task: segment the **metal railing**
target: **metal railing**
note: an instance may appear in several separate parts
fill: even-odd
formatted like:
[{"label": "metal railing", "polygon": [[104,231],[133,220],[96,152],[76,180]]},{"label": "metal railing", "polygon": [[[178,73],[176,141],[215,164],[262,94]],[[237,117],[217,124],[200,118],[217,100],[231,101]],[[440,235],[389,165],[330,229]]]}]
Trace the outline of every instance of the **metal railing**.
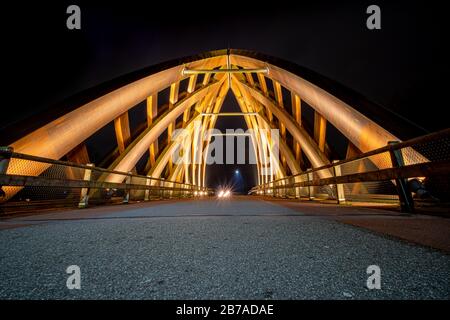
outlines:
[{"label": "metal railing", "polygon": [[334,200],[340,203],[355,201],[400,202],[401,210],[405,212],[413,212],[415,200],[428,199],[437,202],[441,200],[448,201],[450,197],[450,128],[403,142],[391,142],[386,146],[345,160],[337,161],[321,167],[307,170],[299,174],[272,181],[253,188],[249,193],[277,197],[292,198],[323,199]]},{"label": "metal railing", "polygon": [[[213,190],[195,185],[188,184],[140,175],[130,172],[122,172],[96,167],[91,164],[82,164],[50,159],[13,152],[10,147],[1,147],[0,152],[0,214],[10,213],[35,209],[53,207],[71,207],[76,206],[83,208],[91,204],[96,205],[114,203],[127,203],[131,201],[147,201],[159,199],[175,199],[208,196],[213,194]],[[114,176],[116,182],[108,182],[107,177]]]}]

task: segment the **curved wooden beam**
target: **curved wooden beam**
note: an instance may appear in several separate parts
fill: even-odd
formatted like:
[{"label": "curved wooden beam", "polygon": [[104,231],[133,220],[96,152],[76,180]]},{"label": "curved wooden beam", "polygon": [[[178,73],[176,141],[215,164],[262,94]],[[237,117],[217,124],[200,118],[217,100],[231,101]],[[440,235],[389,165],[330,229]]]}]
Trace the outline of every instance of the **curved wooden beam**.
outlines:
[{"label": "curved wooden beam", "polygon": [[272,100],[257,90],[237,80],[236,80],[240,88],[245,91],[261,104],[266,106],[286,127],[287,129],[301,146],[313,167],[319,167],[330,163],[329,161],[319,149],[317,145],[302,127],[298,126],[296,122],[285,110],[281,108]]},{"label": "curved wooden beam", "polygon": [[[289,147],[284,139],[280,139],[279,144],[281,156],[285,158],[288,166],[294,176],[302,171],[299,164],[296,160],[293,153]],[[255,118],[259,125],[257,126],[268,130],[273,129],[277,129],[260,111],[257,118],[256,116]],[[250,105],[256,105],[257,103],[255,100],[250,102],[246,102]],[[257,108],[253,107],[250,111],[258,112]],[[249,100],[253,100],[251,96],[248,96],[244,99]],[[253,86],[250,84],[251,88]]]},{"label": "curved wooden beam", "polygon": [[[133,168],[150,146],[168,126],[169,124],[179,116],[184,113],[185,110],[210,93],[218,89],[224,80],[212,83],[198,90],[175,104],[172,109],[160,116],[157,120],[129,145],[123,154],[112,164],[110,168],[117,171],[128,172]],[[122,176],[111,174],[106,179],[107,182],[120,182],[124,179]]]},{"label": "curved wooden beam", "polygon": [[[221,109],[226,96],[229,90],[229,89],[228,85],[224,83],[219,91],[219,93],[217,97],[214,102],[214,106],[212,109],[212,113],[216,113],[220,112]],[[206,162],[203,158],[202,166],[201,171],[202,169],[201,182],[201,186],[204,187],[206,186]],[[211,115],[213,116],[207,116],[205,117],[205,121],[209,120],[208,129],[213,129],[217,120],[217,116],[215,115]],[[206,140],[206,146],[205,146],[203,154],[206,155],[208,154],[210,138],[209,134],[208,136],[205,140]]]},{"label": "curved wooden beam", "polygon": [[[253,130],[254,139],[257,143],[257,155],[259,163],[259,170],[261,177],[261,183],[266,183],[270,181],[272,177],[271,175],[270,179],[263,168],[263,163],[265,167],[269,162],[267,159],[267,152],[268,148],[266,145],[264,140],[259,133],[259,124],[255,118],[257,117],[246,116],[247,126]],[[231,87],[240,107],[242,112],[248,112],[247,102],[242,93],[237,85],[235,80],[232,80]]]},{"label": "curved wooden beam", "polygon": [[332,124],[357,147],[363,152],[367,152],[374,149],[385,146],[390,141],[401,141],[399,139],[365,116],[344,102],[317,86],[292,73],[271,64],[249,57],[232,54],[230,57],[232,63],[245,68],[256,68],[267,67],[269,70],[268,77],[278,82],[285,87],[299,96]]}]

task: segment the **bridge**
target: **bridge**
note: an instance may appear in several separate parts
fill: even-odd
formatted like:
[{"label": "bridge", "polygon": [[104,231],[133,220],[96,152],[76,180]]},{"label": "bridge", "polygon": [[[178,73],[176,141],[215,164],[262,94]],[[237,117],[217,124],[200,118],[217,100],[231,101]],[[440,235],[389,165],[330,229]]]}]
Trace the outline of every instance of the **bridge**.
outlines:
[{"label": "bridge", "polygon": [[[302,67],[280,59],[249,51],[229,49],[209,52],[170,61],[131,73],[81,93],[64,102],[63,106],[4,132],[1,139],[0,159],[2,267],[0,283],[0,297],[7,298],[185,298],[277,299],[330,298],[334,299],[433,298],[448,299],[450,295],[449,275],[450,227],[448,217],[450,161],[450,129],[428,134],[418,134],[418,129],[402,118],[345,87]],[[236,195],[230,186],[208,186],[208,165],[218,163],[224,137],[228,141],[238,140],[237,153],[244,150],[255,166],[256,182],[246,195]],[[224,133],[214,128],[223,116],[244,119],[247,129]],[[65,269],[70,265],[80,266],[83,290],[67,290]],[[382,270],[382,287],[374,290],[366,286],[367,268],[374,265]],[[239,110],[222,111],[224,102],[230,94],[235,97]],[[139,125],[130,125],[136,117]]]}]

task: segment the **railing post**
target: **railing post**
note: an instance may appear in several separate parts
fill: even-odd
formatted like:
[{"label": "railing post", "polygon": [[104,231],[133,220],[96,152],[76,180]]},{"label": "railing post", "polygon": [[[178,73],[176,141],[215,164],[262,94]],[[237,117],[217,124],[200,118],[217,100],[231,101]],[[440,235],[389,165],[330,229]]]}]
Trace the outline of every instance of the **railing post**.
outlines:
[{"label": "railing post", "polygon": [[165,183],[163,178],[161,178],[160,183],[160,195],[161,199],[164,199],[165,192],[164,191]]},{"label": "railing post", "polygon": [[[13,148],[8,146],[9,147],[1,147],[0,150],[0,174],[7,174],[7,171],[11,157],[13,152]],[[5,193],[3,190],[1,184],[0,186],[0,199],[5,197]]]},{"label": "railing post", "polygon": [[179,198],[185,198],[185,190],[184,192],[185,188],[185,185],[181,184],[180,183],[179,193],[180,191]]},{"label": "railing post", "polygon": [[[314,187],[310,185],[308,185],[308,192],[309,200],[314,200]],[[308,180],[306,181],[310,182],[313,181],[314,175],[313,177],[313,172],[308,172],[307,175]]]},{"label": "railing post", "polygon": [[295,199],[295,192],[293,184],[294,178],[295,177],[289,177],[288,180],[288,186],[289,184],[288,193],[288,198],[291,198],[293,195]]},{"label": "railing post", "polygon": [[[296,199],[301,199],[301,190],[299,186],[295,186],[294,188],[295,196]],[[295,183],[300,182],[300,175],[296,175],[298,176],[295,176],[294,180],[294,184],[297,184]]]},{"label": "railing post", "polygon": [[289,198],[290,194],[290,190],[289,183],[290,185],[289,180],[290,180],[289,178],[284,180],[283,179],[284,187],[284,198]]},{"label": "railing post", "polygon": [[[149,201],[150,189],[146,189],[144,193],[144,201]],[[150,187],[151,181],[150,176],[147,176],[146,183],[147,188],[149,185]]]},{"label": "railing post", "polygon": [[[402,178],[396,178],[395,181],[400,203],[400,207],[402,212],[412,213],[414,210],[414,202],[410,191],[408,185],[407,180]],[[392,148],[393,145],[400,143],[397,141],[391,141],[387,143],[391,148],[389,150],[390,155],[392,164],[393,167],[398,168],[404,166],[404,161],[402,153],[400,149],[396,149]]]},{"label": "railing post", "polygon": [[13,148],[11,147],[0,147],[0,174],[6,174],[13,151]]},{"label": "railing post", "polygon": [[282,191],[282,189],[280,187],[280,182],[278,181],[274,183],[275,188],[276,186],[277,194],[277,198],[281,197]]},{"label": "railing post", "polygon": [[130,190],[128,186],[132,181],[132,175],[131,177],[132,172],[128,172],[128,175],[126,177],[126,184],[125,195],[122,202],[123,204],[127,204],[129,203],[130,195]]},{"label": "railing post", "polygon": [[[89,188],[83,188],[81,189],[80,200],[78,206],[80,208],[85,208],[88,206],[89,198]],[[84,175],[83,180],[86,181],[90,181],[91,179],[92,169],[88,169],[86,168],[84,172]],[[94,164],[90,163],[85,165],[89,167],[94,167]]]},{"label": "railing post", "polygon": [[[342,184],[335,184],[336,193],[337,203],[340,204],[344,204],[346,200],[345,197],[344,185]],[[335,178],[342,175],[341,171],[341,167],[337,165],[334,165],[333,168],[333,173]],[[334,160],[333,163],[335,163],[339,162],[339,160]]]}]

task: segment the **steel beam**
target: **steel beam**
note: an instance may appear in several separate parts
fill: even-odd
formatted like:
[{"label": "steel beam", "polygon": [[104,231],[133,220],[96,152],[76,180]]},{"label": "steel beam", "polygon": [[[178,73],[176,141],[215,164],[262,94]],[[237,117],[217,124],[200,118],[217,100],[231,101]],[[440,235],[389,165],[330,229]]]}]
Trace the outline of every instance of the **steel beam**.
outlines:
[{"label": "steel beam", "polygon": [[258,73],[267,74],[269,69],[265,68],[245,69],[239,69],[226,68],[222,69],[196,69],[198,70],[192,69],[183,69],[181,74],[185,76],[188,75],[209,74],[232,73],[230,74],[241,73]]},{"label": "steel beam", "polygon": [[256,116],[260,115],[256,112],[215,112],[211,113],[201,113],[201,116],[249,116],[251,115]]}]

